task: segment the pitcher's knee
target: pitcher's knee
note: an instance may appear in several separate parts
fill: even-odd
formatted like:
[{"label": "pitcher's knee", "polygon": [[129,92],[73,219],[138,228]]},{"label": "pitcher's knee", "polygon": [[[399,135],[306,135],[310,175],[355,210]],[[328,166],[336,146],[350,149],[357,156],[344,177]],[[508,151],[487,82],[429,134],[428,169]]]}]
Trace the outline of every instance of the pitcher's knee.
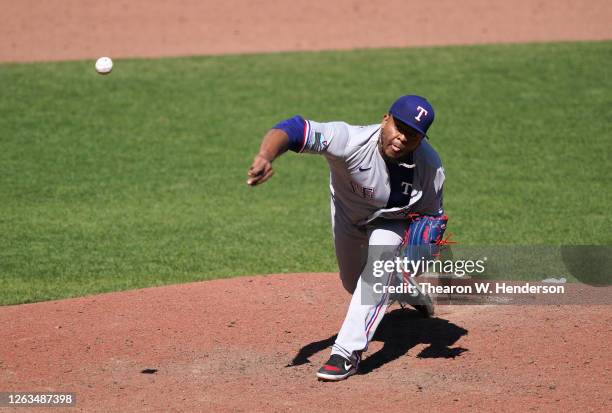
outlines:
[{"label": "pitcher's knee", "polygon": [[348,293],[352,295],[354,292],[356,288],[358,280],[358,277],[353,277],[346,275],[341,272],[340,275],[341,280],[344,288]]}]

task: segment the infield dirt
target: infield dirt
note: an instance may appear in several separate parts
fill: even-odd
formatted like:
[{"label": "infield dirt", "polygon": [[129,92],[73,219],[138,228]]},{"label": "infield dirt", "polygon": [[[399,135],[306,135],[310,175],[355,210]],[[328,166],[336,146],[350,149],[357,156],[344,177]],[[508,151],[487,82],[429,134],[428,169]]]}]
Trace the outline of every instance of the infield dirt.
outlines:
[{"label": "infield dirt", "polygon": [[566,40],[603,40],[612,38],[612,7],[608,0],[517,0],[513,1],[497,0],[441,0],[434,2],[395,0],[382,1],[336,0],[332,2],[321,0],[266,0],[262,1],[228,0],[223,2],[191,0],[172,1],[164,0],[67,0],[42,2],[38,0],[0,0],[0,61],[34,61],[96,58],[101,56],[120,57],[145,57],[310,50],[420,46],[510,42],[540,42]]},{"label": "infield dirt", "polygon": [[[435,319],[423,320],[414,311],[392,308],[385,318],[364,360],[361,373],[341,383],[318,383],[313,373],[327,358],[330,345],[344,317],[349,299],[335,274],[298,274],[238,278],[124,292],[83,298],[0,308],[0,327],[4,333],[0,350],[0,391],[69,391],[77,394],[77,411],[327,411],[332,410],[435,411],[608,411],[612,401],[609,347],[612,338],[610,306],[441,306]],[[463,1],[461,7],[447,0],[426,7],[423,2],[391,0],[379,5],[340,0],[331,7],[324,1],[194,1],[76,1],[51,2],[2,0],[0,20],[0,61],[31,61],[94,58],[104,54],[116,57],[164,56],[479,43],[612,39],[612,8],[609,1]]]},{"label": "infield dirt", "polygon": [[246,277],[139,290],[67,300],[0,308],[0,327],[6,333],[0,350],[2,390],[71,391],[77,394],[77,411],[314,411],[374,411],[422,411],[434,408],[438,411],[606,411],[610,401],[610,363],[608,346],[612,338],[610,306],[439,306],[436,318],[422,319],[416,311],[392,307],[381,324],[358,374],[341,383],[317,382],[314,373],[329,355],[329,347],[345,314],[347,298],[335,273]]}]

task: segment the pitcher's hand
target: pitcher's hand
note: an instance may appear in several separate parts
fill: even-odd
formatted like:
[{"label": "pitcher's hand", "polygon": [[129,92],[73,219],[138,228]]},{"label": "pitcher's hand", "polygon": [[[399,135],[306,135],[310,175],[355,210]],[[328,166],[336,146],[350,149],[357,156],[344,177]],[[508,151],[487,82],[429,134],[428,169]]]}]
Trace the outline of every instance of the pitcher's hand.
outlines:
[{"label": "pitcher's hand", "polygon": [[273,176],[274,172],[272,165],[270,160],[261,154],[257,154],[254,159],[251,166],[248,171],[248,175],[247,184],[253,186],[263,183]]}]

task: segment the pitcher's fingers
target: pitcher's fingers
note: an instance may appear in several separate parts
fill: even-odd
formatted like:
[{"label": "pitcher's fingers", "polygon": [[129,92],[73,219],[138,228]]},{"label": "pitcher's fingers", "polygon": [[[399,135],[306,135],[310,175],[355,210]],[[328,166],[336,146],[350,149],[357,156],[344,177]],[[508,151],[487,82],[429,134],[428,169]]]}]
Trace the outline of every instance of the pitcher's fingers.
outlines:
[{"label": "pitcher's fingers", "polygon": [[265,182],[274,175],[274,171],[273,169],[269,169],[258,181],[257,184],[260,184]]},{"label": "pitcher's fingers", "polygon": [[250,168],[249,167],[248,176],[254,177],[259,176],[264,174],[265,167],[260,165],[256,166],[255,165]]},{"label": "pitcher's fingers", "polygon": [[259,174],[251,176],[247,179],[247,184],[253,186],[257,185],[257,184],[261,183],[261,181],[265,175],[263,170],[261,170]]}]

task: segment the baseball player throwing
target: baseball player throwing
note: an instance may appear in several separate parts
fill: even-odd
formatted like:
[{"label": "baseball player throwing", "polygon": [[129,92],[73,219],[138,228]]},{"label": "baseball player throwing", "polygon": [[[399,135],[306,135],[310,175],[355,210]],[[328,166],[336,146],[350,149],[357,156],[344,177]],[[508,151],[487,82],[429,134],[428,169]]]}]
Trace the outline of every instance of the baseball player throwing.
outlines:
[{"label": "baseball player throwing", "polygon": [[[447,218],[443,214],[443,185],[445,177],[440,158],[427,139],[427,132],[434,119],[434,109],[425,98],[408,94],[396,100],[382,119],[382,123],[366,126],[353,126],[343,122],[320,123],[297,116],[280,122],[266,133],[249,170],[247,183],[254,186],[266,182],[273,174],[272,161],[288,150],[323,155],[328,162],[330,171],[331,213],[333,237],[342,285],[352,296],[346,316],[332,349],[330,358],[317,373],[318,378],[324,380],[342,380],[357,372],[362,353],[366,349],[389,304],[389,296],[385,295],[375,304],[362,303],[361,289],[367,287],[362,278],[368,257],[368,247],[381,245],[390,246],[434,244],[440,240],[446,227]],[[430,302],[422,310],[430,314],[434,311]]]}]

